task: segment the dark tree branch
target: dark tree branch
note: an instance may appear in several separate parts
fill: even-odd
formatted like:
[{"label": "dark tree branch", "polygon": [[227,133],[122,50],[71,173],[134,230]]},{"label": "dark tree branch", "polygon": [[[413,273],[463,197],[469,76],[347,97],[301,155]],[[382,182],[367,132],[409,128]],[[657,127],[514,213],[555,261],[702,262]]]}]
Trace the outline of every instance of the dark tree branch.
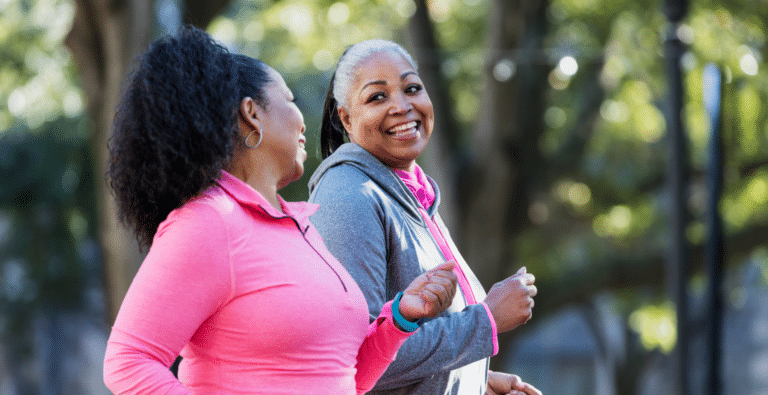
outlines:
[{"label": "dark tree branch", "polygon": [[559,177],[563,174],[578,168],[590,138],[595,128],[595,122],[599,114],[600,108],[605,97],[605,93],[600,84],[599,79],[602,63],[589,68],[586,74],[585,85],[581,90],[581,97],[578,115],[571,129],[565,142],[554,157],[553,169],[550,173],[550,177],[555,176]]},{"label": "dark tree branch", "polygon": [[739,166],[739,173],[741,177],[749,177],[754,175],[759,169],[763,168],[768,167],[768,159],[764,159],[759,161],[744,163]]}]

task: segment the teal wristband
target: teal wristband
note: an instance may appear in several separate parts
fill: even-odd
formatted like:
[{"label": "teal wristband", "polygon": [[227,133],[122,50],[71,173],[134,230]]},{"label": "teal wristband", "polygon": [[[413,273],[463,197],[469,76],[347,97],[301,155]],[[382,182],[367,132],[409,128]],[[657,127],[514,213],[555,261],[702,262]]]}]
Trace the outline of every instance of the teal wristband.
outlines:
[{"label": "teal wristband", "polygon": [[399,310],[399,306],[400,300],[403,295],[403,292],[399,292],[396,296],[392,304],[392,314],[395,321],[405,332],[414,332],[419,328],[419,324],[415,322],[408,321],[400,314]]}]

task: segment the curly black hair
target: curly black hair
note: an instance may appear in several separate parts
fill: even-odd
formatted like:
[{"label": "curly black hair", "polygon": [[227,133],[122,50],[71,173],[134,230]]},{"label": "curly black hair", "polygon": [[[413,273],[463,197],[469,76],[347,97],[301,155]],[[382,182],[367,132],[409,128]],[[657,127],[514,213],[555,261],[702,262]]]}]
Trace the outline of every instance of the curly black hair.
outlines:
[{"label": "curly black hair", "polygon": [[117,108],[109,148],[110,157],[107,178],[115,196],[120,220],[134,230],[140,245],[145,249],[150,246],[159,225],[170,212],[203,192],[214,183],[230,160],[238,143],[242,143],[238,128],[238,107],[243,98],[252,97],[259,106],[266,109],[268,104],[264,86],[271,81],[268,72],[269,67],[262,62],[243,55],[231,54],[203,31],[190,26],[183,26],[175,36],[167,36],[154,41],[138,61],[134,71],[128,77],[121,100]]}]

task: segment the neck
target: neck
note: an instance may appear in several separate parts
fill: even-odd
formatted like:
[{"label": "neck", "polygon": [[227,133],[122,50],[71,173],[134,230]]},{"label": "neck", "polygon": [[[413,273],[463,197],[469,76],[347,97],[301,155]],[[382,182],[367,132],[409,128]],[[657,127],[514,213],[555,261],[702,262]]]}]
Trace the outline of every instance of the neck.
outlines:
[{"label": "neck", "polygon": [[413,173],[415,170],[416,162],[414,161],[416,160],[405,163],[400,163],[396,165],[392,166],[393,169],[407,171],[405,172]]},{"label": "neck", "polygon": [[283,211],[278,195],[277,191],[278,189],[276,184],[266,184],[266,185],[256,182],[244,181],[262,195],[270,204],[273,207],[280,212],[284,212]]},{"label": "neck", "polygon": [[283,212],[281,204],[277,192],[279,188],[279,180],[272,174],[264,170],[265,167],[260,167],[253,169],[240,165],[233,161],[226,170],[232,175],[250,186],[264,197],[270,205],[279,211]]}]

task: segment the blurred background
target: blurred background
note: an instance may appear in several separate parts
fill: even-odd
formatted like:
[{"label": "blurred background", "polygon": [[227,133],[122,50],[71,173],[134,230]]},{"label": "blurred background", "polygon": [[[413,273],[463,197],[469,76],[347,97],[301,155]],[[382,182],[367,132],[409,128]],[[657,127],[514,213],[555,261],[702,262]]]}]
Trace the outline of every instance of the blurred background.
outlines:
[{"label": "blurred background", "polygon": [[536,276],[539,290],[531,322],[500,337],[501,351],[491,362],[494,369],[518,374],[547,394],[768,394],[768,195],[768,71],[765,66],[768,0],[675,1],[633,0],[0,0],[0,394],[106,394],[100,369],[111,323],[142,257],[131,234],[120,226],[103,176],[111,121],[126,73],[151,40],[188,22],[204,28],[232,51],[259,58],[283,73],[306,119],[309,154],[304,177],[281,191],[286,200],[307,200],[307,181],[319,162],[319,114],[335,62],[347,46],[367,38],[387,38],[403,44],[415,57],[436,110],[436,130],[420,164],[437,180],[445,196],[441,211],[460,249],[486,288],[524,266]]}]

